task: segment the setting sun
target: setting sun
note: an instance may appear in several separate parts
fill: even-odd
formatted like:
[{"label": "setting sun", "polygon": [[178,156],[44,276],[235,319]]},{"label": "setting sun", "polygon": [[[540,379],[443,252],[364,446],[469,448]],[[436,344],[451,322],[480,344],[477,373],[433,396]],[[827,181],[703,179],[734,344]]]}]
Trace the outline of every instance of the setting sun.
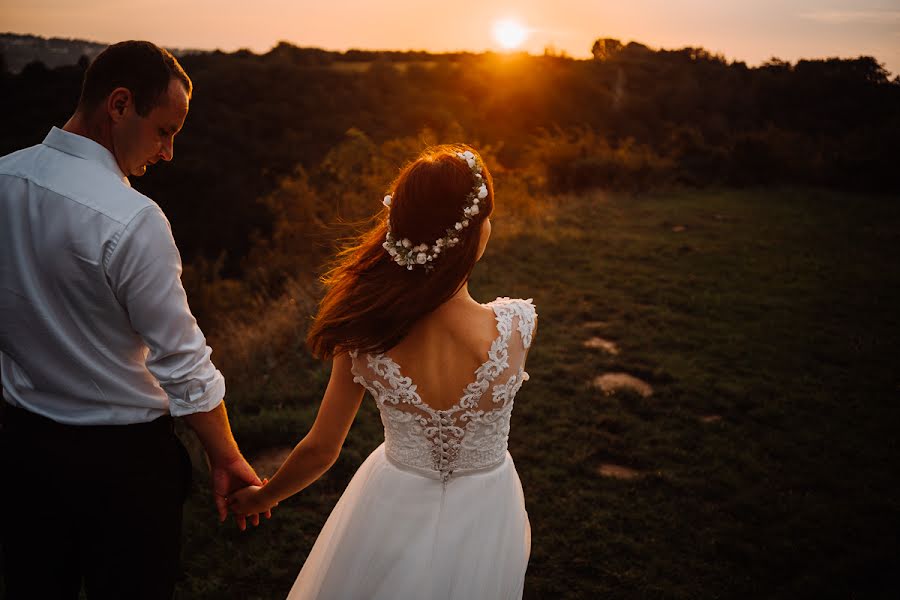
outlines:
[{"label": "setting sun", "polygon": [[510,50],[518,48],[524,41],[528,34],[528,30],[518,21],[511,19],[504,19],[495,22],[493,26],[493,37],[498,44],[505,49]]}]

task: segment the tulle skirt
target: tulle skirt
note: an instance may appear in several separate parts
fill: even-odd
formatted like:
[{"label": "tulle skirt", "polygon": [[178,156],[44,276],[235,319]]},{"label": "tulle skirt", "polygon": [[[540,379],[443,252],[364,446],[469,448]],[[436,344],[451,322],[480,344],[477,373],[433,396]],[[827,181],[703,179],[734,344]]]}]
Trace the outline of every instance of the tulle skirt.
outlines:
[{"label": "tulle skirt", "polygon": [[493,600],[521,598],[530,548],[530,526],[525,508],[521,484],[509,452],[499,465],[488,470],[454,476],[446,483],[400,466],[387,458],[383,443],[364,461],[330,515],[289,594],[288,600],[312,599],[327,600],[381,599],[386,600]]}]

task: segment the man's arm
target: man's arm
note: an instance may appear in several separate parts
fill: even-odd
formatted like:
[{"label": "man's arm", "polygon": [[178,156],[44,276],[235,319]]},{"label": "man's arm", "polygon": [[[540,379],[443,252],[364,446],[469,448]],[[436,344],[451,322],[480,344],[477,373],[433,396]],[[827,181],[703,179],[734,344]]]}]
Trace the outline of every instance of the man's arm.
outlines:
[{"label": "man's arm", "polygon": [[105,264],[110,287],[120,305],[126,310],[133,330],[139,334],[149,351],[145,359],[146,367],[159,382],[169,399],[169,411],[173,416],[212,411],[225,395],[225,380],[210,360],[212,351],[190,310],[181,280],[182,263],[168,222],[158,206],[152,205],[139,212],[127,226]]},{"label": "man's arm", "polygon": [[[226,501],[227,496],[237,490],[250,485],[261,485],[262,483],[251,466],[246,462],[239,449],[231,431],[224,402],[220,402],[214,409],[208,412],[201,412],[184,415],[183,419],[197,435],[205,449],[208,457],[216,508],[221,523],[227,518],[228,511]],[[241,530],[246,529],[246,521],[243,515],[237,515],[236,519]],[[253,514],[250,521],[256,526],[259,522],[259,514]]]},{"label": "man's arm", "polygon": [[[149,371],[159,382],[169,399],[169,410],[173,416],[185,418],[189,426],[196,432],[208,455],[216,504],[221,520],[227,516],[224,506],[224,496],[241,487],[260,484],[259,479],[241,455],[231,432],[223,399],[225,392],[224,378],[210,360],[211,350],[190,311],[180,277],[182,270],[181,260],[168,222],[160,209],[153,204],[142,210],[127,226],[105,264],[111,290],[127,312],[134,331],[139,334],[149,350],[145,362]],[[239,526],[245,529],[245,519],[238,519]],[[258,516],[254,516],[254,524],[258,523]]]}]

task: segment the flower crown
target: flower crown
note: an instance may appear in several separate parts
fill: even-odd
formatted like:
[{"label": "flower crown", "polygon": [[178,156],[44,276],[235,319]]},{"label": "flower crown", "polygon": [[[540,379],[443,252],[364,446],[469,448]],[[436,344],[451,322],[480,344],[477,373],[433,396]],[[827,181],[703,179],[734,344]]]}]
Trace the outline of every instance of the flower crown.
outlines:
[{"label": "flower crown", "polygon": [[[460,158],[464,160],[473,174],[475,182],[473,188],[466,197],[466,205],[463,210],[465,217],[446,230],[445,236],[437,239],[431,246],[425,243],[414,246],[408,238],[396,240],[391,232],[389,217],[386,223],[387,227],[386,240],[382,245],[397,264],[412,270],[417,265],[423,265],[426,271],[434,269],[432,264],[444,249],[452,247],[459,243],[458,234],[470,224],[469,218],[479,214],[479,201],[487,197],[488,191],[483,179],[481,167],[473,152],[468,151],[455,153]],[[392,201],[392,195],[385,195],[383,203],[386,207],[390,208]]]}]

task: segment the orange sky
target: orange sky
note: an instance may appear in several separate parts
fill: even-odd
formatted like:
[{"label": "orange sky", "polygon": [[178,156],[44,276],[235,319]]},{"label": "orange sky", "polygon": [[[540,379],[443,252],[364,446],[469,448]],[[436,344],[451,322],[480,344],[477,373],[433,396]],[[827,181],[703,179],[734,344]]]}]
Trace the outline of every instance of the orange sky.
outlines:
[{"label": "orange sky", "polygon": [[755,65],[773,56],[789,60],[806,57],[874,55],[894,73],[900,73],[900,0],[629,0],[614,2],[575,0],[477,0],[430,2],[426,0],[292,0],[159,0],[143,5],[110,0],[0,0],[0,31],[87,39],[104,42],[140,37],[171,47],[233,50],[244,47],[263,53],[282,39],[298,45],[340,50],[351,48],[381,49],[470,50],[500,49],[491,34],[493,22],[504,17],[518,18],[531,31],[522,48],[537,54],[549,45],[577,57],[587,57],[593,40],[600,36],[639,41],[654,47],[676,48],[694,44]]}]

